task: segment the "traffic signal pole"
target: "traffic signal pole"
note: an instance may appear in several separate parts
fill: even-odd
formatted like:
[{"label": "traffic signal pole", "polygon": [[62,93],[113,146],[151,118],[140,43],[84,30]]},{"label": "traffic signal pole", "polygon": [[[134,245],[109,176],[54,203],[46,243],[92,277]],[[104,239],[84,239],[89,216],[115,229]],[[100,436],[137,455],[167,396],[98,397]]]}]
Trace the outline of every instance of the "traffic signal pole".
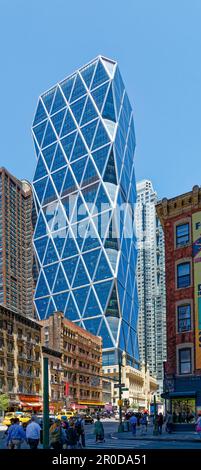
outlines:
[{"label": "traffic signal pole", "polygon": [[119,357],[119,425],[118,432],[122,432],[124,431],[124,427],[122,421],[122,362],[120,354]]},{"label": "traffic signal pole", "polygon": [[43,448],[45,449],[49,448],[49,377],[48,362],[48,358],[43,357],[43,362]]}]

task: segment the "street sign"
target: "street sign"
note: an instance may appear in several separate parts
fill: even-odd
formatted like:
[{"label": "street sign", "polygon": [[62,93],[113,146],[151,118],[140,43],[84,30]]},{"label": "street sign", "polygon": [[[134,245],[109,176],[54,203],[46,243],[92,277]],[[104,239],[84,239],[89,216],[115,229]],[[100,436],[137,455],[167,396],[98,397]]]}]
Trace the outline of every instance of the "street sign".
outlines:
[{"label": "street sign", "polygon": [[120,390],[125,391],[129,391],[129,388],[124,387]]},{"label": "street sign", "polygon": [[118,406],[122,406],[123,404],[123,400],[118,400]]},{"label": "street sign", "polygon": [[125,387],[125,384],[123,383],[121,384],[114,384],[114,388],[120,388]]}]

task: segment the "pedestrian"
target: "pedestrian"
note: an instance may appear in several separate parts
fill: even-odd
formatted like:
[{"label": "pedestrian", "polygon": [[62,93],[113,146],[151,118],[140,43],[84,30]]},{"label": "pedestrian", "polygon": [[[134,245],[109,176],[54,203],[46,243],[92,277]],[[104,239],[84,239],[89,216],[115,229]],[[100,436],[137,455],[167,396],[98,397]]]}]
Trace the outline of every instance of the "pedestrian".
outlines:
[{"label": "pedestrian", "polygon": [[147,415],[144,413],[140,421],[141,427],[141,434],[145,434],[147,431]]},{"label": "pedestrian", "polygon": [[201,413],[200,415],[199,413],[198,418],[196,422],[196,431],[199,435],[200,439],[201,437]]},{"label": "pedestrian", "polygon": [[100,421],[100,417],[101,416],[97,415],[97,421],[95,423],[94,431],[96,438],[96,442],[105,442],[104,435],[104,428],[102,422]]},{"label": "pedestrian", "polygon": [[162,430],[164,421],[162,413],[159,413],[158,420],[157,419],[158,427],[159,434],[162,434]]},{"label": "pedestrian", "polygon": [[50,428],[50,446],[54,449],[58,451],[62,450],[63,446],[63,434],[60,420],[58,419],[57,418]]},{"label": "pedestrian", "polygon": [[171,413],[167,412],[166,425],[166,430],[168,433],[172,433],[173,425],[173,417]]},{"label": "pedestrian", "polygon": [[132,414],[130,419],[129,422],[131,426],[131,430],[133,435],[134,435],[135,437],[136,433],[137,417],[133,414]]},{"label": "pedestrian", "polygon": [[9,449],[20,449],[21,447],[22,442],[26,439],[26,435],[24,430],[22,426],[21,426],[18,418],[14,418],[14,422],[9,428],[7,436],[7,445]]},{"label": "pedestrian", "polygon": [[34,450],[37,449],[38,445],[39,445],[41,428],[37,421],[37,417],[34,415],[33,415],[30,422],[27,426],[26,431],[26,438],[28,443],[30,447],[30,449]]},{"label": "pedestrian", "polygon": [[78,439],[78,435],[76,430],[74,421],[72,419],[69,424],[69,427],[67,431],[67,448],[73,449],[77,448]]},{"label": "pedestrian", "polygon": [[81,439],[81,445],[84,449],[85,445],[85,435],[84,422],[81,416],[79,414],[75,422],[75,427],[78,437],[78,442],[79,444]]}]

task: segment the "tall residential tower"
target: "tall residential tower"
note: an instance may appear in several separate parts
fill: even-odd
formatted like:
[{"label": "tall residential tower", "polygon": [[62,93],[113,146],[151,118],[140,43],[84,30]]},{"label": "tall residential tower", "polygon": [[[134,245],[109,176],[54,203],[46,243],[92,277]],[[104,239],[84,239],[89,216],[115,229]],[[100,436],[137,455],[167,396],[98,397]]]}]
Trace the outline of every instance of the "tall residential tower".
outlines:
[{"label": "tall residential tower", "polygon": [[32,203],[32,189],[30,184],[26,181],[20,181],[10,174],[6,169],[0,167],[0,304],[31,317],[33,313],[33,295],[32,262],[33,253],[32,244],[32,223],[31,219]]},{"label": "tall residential tower", "polygon": [[134,205],[136,201],[136,190],[134,165],[135,136],[132,109],[116,62],[100,56],[74,73],[42,95],[39,99],[33,125],[33,137],[38,161],[33,184],[37,218],[34,236],[34,244],[40,271],[35,293],[35,305],[38,316],[43,320],[56,310],[63,311],[66,317],[96,335],[102,336],[104,349],[103,362],[116,364],[118,360],[118,351],[126,351],[128,362],[138,364],[137,322],[138,307],[136,277],[135,278],[137,252],[133,225],[134,221]]},{"label": "tall residential tower", "polygon": [[156,214],[156,209],[157,195],[150,181],[145,180],[137,183],[136,228],[137,226],[138,248],[138,257],[137,272],[138,286],[139,308],[139,317],[138,326],[139,340],[140,358],[147,364],[149,364],[151,374],[156,376],[159,387],[159,392],[162,392],[163,382],[163,363],[166,358],[166,301],[165,278],[165,264],[164,241],[163,229]]}]

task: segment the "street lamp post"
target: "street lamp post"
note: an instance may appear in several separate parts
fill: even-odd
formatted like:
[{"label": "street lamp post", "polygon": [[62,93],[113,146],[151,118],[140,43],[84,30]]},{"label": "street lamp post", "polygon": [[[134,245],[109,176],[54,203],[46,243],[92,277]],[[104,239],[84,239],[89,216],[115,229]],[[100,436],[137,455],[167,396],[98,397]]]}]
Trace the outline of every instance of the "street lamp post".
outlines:
[{"label": "street lamp post", "polygon": [[154,422],[153,435],[158,435],[158,431],[157,418],[157,410],[156,399],[156,395],[154,395]]},{"label": "street lamp post", "polygon": [[43,360],[43,448],[45,449],[49,448],[49,377],[48,362],[48,358],[44,357]]},{"label": "street lamp post", "polygon": [[122,432],[124,431],[124,427],[122,421],[122,382],[121,377],[122,359],[120,353],[119,356],[119,425],[118,432]]}]

